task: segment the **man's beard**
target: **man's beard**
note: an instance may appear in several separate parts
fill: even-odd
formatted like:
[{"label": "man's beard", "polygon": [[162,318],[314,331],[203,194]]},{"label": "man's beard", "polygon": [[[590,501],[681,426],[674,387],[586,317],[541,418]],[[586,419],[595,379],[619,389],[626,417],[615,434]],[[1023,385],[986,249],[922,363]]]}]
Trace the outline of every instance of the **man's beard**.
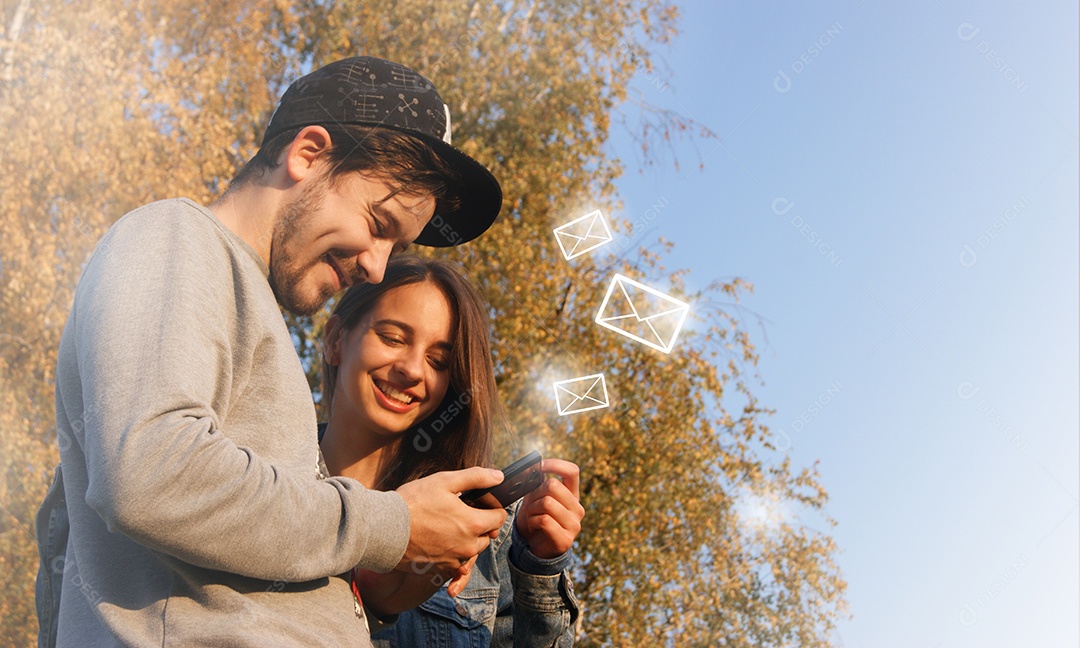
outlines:
[{"label": "man's beard", "polygon": [[288,246],[291,242],[295,245],[298,234],[302,232],[313,214],[319,209],[327,192],[328,182],[324,179],[314,184],[306,187],[297,198],[279,209],[275,222],[271,245],[269,282],[277,300],[282,307],[291,313],[304,316],[311,315],[318,311],[334,293],[333,288],[328,286],[315,296],[300,294],[299,287],[304,276],[313,267],[321,261],[318,257],[302,267]]}]

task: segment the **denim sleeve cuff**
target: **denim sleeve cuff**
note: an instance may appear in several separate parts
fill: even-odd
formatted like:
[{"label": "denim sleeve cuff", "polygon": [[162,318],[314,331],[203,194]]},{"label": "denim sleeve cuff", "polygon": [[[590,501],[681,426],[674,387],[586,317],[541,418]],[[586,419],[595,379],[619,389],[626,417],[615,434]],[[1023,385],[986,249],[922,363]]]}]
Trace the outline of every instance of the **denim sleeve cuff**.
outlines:
[{"label": "denim sleeve cuff", "polygon": [[549,559],[539,558],[530,551],[528,544],[519,533],[516,524],[512,524],[512,542],[509,553],[511,563],[521,571],[528,574],[539,575],[556,575],[561,573],[569,567],[573,556],[571,548],[559,556]]}]

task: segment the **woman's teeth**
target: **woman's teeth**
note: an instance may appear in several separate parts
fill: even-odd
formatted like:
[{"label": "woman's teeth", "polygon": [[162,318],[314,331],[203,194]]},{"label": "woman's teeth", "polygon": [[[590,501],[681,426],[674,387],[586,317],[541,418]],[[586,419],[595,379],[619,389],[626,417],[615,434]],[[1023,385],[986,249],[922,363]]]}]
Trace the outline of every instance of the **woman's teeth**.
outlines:
[{"label": "woman's teeth", "polygon": [[375,383],[382,393],[388,397],[403,404],[410,404],[414,399],[410,396],[394,388],[388,384],[382,381],[376,380]]}]

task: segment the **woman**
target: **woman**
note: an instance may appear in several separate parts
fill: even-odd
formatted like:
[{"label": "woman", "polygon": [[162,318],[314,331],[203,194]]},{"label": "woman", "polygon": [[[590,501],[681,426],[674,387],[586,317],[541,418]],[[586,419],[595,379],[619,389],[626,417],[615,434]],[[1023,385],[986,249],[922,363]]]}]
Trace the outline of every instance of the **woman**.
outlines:
[{"label": "woman", "polygon": [[[350,476],[370,488],[389,490],[433,472],[491,465],[493,431],[505,425],[491,364],[487,306],[454,266],[444,261],[395,256],[388,265],[382,283],[355,285],[344,294],[326,325],[323,350],[323,400],[328,417],[320,442],[328,474]],[[358,569],[353,572],[354,591],[376,628],[372,638],[377,646],[571,645],[578,608],[566,570],[584,511],[578,501],[578,468],[568,461],[545,459],[542,471],[563,477],[549,479],[509,510],[507,520],[487,549],[452,575],[430,573],[425,565],[414,565],[413,571],[379,574]]]}]

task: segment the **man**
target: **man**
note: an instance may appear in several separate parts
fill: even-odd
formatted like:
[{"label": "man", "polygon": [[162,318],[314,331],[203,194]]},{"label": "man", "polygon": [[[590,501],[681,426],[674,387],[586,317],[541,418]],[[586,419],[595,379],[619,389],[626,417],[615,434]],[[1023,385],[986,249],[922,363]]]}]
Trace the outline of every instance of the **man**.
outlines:
[{"label": "man", "polygon": [[[490,171],[450,146],[450,112],[428,80],[401,65],[365,56],[329,64],[290,85],[271,119],[259,151],[209,210],[186,199],[160,201],[130,212],[106,233],[84,270],[59,349],[55,397],[62,469],[37,519],[42,562],[37,589],[43,644],[70,646],[136,645],[325,646],[369,645],[368,632],[343,575],[356,565],[378,571],[407,567],[415,561],[434,562],[439,573],[452,574],[484,548],[505,520],[505,511],[475,510],[461,503],[456,493],[501,482],[501,473],[479,468],[430,476],[386,493],[366,490],[348,478],[319,479],[315,413],[307,383],[279,308],[307,315],[348,284],[380,281],[388,256],[414,242],[435,247],[460,244],[482,234],[499,214],[502,193]],[[47,615],[59,596],[58,624]]]}]

